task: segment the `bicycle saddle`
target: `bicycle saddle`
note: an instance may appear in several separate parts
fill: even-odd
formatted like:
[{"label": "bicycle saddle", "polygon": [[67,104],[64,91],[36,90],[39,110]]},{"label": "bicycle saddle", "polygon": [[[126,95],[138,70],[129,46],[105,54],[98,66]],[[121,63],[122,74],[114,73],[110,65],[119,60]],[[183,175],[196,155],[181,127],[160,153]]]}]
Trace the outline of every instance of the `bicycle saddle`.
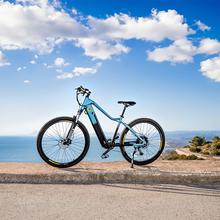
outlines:
[{"label": "bicycle saddle", "polygon": [[127,106],[132,106],[136,104],[136,102],[132,101],[118,101],[118,104],[123,104]]}]

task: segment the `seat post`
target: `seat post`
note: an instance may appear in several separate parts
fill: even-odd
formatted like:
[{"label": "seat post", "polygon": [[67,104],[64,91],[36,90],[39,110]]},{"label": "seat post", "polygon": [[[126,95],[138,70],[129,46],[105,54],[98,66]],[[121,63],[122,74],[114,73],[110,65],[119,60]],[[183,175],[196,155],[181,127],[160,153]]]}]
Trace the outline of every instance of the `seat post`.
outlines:
[{"label": "seat post", "polygon": [[124,116],[124,114],[127,107],[127,105],[125,103],[124,108],[121,115],[122,119]]}]

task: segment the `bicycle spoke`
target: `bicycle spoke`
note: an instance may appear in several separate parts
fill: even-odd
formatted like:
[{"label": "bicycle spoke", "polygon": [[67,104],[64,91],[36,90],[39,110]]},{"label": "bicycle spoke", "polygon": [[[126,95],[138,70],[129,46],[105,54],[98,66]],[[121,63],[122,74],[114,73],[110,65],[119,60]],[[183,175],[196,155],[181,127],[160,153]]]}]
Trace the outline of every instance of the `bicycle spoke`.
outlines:
[{"label": "bicycle spoke", "polygon": [[[140,150],[138,150],[137,145],[136,145],[137,151],[137,153],[135,153],[135,161],[143,161],[148,160],[155,156],[158,152],[160,150],[161,142],[161,137],[159,132],[154,125],[153,125],[149,123],[146,123],[142,122],[144,123],[139,123],[133,126],[132,128],[135,133],[142,138],[138,139],[129,129],[125,137],[124,143],[132,144],[130,145],[124,145],[124,150],[127,154],[131,158],[133,154],[135,144],[143,143],[142,147],[140,144]],[[147,145],[146,147],[142,141],[141,141],[142,139],[147,141]]]},{"label": "bicycle spoke", "polygon": [[75,128],[73,132],[73,138],[69,144],[68,142],[68,144],[64,142],[70,129],[71,129],[72,123],[71,121],[58,121],[58,122],[50,126],[46,132],[45,133],[42,139],[42,148],[46,156],[56,162],[65,164],[70,162],[74,160],[79,157],[82,153],[84,149],[85,143],[85,138],[83,133],[81,129],[77,126]]}]

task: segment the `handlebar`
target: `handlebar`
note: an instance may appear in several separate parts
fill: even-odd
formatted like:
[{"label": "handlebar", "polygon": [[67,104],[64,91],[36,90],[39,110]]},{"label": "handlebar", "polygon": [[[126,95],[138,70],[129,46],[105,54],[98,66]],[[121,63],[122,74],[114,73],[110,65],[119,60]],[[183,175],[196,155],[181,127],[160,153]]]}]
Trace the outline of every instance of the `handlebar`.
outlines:
[{"label": "handlebar", "polygon": [[83,86],[79,86],[81,87],[78,87],[75,89],[78,95],[79,94],[80,94],[88,96],[92,93],[91,92],[89,89],[83,87]]},{"label": "handlebar", "polygon": [[74,90],[76,90],[76,98],[79,105],[81,106],[81,103],[79,102],[78,95],[81,94],[84,96],[85,94],[87,98],[91,93],[92,92],[88,89],[83,87],[84,86],[79,86],[81,87],[78,87]]}]

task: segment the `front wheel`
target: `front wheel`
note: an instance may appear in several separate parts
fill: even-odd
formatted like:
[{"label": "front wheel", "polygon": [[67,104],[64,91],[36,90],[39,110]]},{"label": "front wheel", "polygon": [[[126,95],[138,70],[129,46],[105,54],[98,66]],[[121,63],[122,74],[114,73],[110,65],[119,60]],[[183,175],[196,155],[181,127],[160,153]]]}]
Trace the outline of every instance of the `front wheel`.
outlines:
[{"label": "front wheel", "polygon": [[[137,165],[145,165],[150,163],[154,161],[159,157],[163,150],[165,145],[165,136],[163,130],[159,124],[151,119],[145,118],[141,118],[135,120],[127,125],[132,129],[125,128],[121,135],[120,144],[121,152],[124,157],[128,162],[132,162],[132,158],[134,158],[133,163]],[[141,139],[137,137],[141,137]]]},{"label": "front wheel", "polygon": [[75,123],[74,118],[68,117],[60,117],[53,119],[45,124],[40,131],[37,138],[37,149],[42,159],[47,163],[53,166],[61,168],[69,167],[74,165],[80,162],[85,156],[88,151],[90,142],[88,131],[82,123],[78,121],[76,125],[73,133],[71,138],[67,140],[67,135],[73,123]]}]

